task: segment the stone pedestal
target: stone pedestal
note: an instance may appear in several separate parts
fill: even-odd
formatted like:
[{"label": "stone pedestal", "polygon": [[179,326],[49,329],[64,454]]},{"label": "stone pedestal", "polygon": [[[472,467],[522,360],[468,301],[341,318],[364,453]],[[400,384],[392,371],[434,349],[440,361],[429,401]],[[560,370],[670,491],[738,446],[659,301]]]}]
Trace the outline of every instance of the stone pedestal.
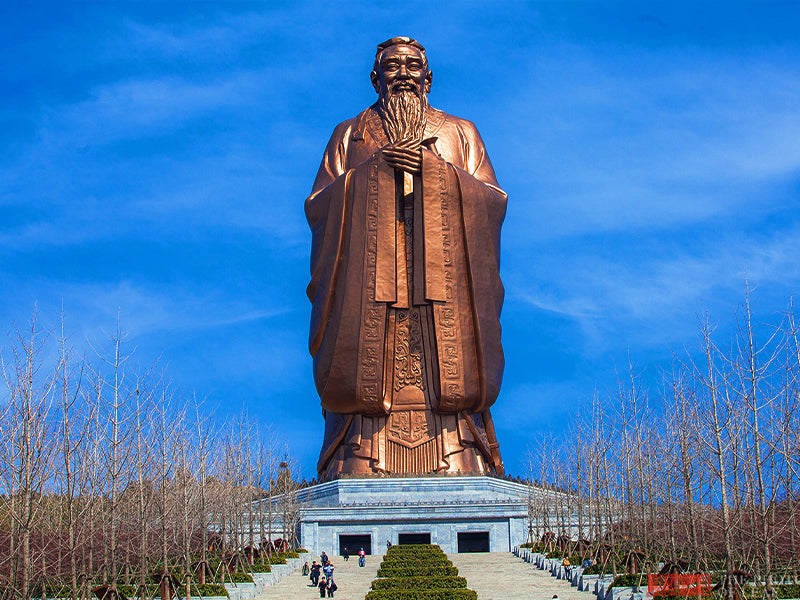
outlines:
[{"label": "stone pedestal", "polygon": [[[372,554],[384,554],[387,540],[394,544],[404,541],[430,539],[430,543],[437,544],[447,553],[466,551],[510,552],[513,547],[527,541],[529,486],[486,476],[345,478],[299,490],[297,497],[301,512],[300,525],[300,544],[315,556],[324,551],[332,556],[339,555],[342,540],[369,541]],[[354,548],[347,548],[352,556]],[[537,488],[535,494],[543,493]]]}]

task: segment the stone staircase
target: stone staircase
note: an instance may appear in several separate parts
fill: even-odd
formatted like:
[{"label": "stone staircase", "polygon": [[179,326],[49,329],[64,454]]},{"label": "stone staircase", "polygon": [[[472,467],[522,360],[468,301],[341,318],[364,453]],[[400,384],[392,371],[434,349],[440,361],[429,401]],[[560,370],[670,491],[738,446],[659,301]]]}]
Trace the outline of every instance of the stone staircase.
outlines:
[{"label": "stone staircase", "polygon": [[448,557],[459,570],[459,575],[466,578],[468,588],[477,591],[478,600],[551,600],[554,594],[561,600],[593,600],[591,595],[577,590],[567,580],[553,578],[549,572],[537,568],[534,564],[528,563],[510,553],[467,553],[463,554],[449,554]]},{"label": "stone staircase", "polygon": [[[467,553],[463,554],[449,554],[448,557],[459,570],[459,575],[466,578],[468,588],[477,592],[479,600],[551,600],[556,594],[559,600],[597,600],[594,590],[581,591],[560,573],[553,573],[550,568],[542,568],[534,562],[529,562],[511,553]],[[360,569],[357,557],[351,557],[347,563],[340,557],[333,557],[334,577],[338,587],[335,597],[340,600],[363,600],[377,574],[377,569],[383,557],[376,555],[367,557],[366,567]],[[310,578],[301,575],[300,568],[285,576],[277,584],[262,588],[254,600],[312,600],[319,597],[318,589],[310,586]],[[599,598],[606,600],[617,600],[617,597],[607,598],[602,588]]]},{"label": "stone staircase", "polygon": [[562,565],[562,558],[547,559],[543,554],[530,552],[529,550],[517,547],[514,551],[515,555],[528,564],[533,565],[544,572],[559,580],[568,582],[581,592],[595,595],[598,600],[653,600],[648,594],[646,580],[640,585],[636,587],[611,587],[614,580],[613,575],[584,575],[582,567],[574,567],[568,572]]},{"label": "stone staircase", "polygon": [[[367,556],[366,566],[362,568],[358,567],[358,556],[351,557],[347,562],[340,557],[332,557],[331,561],[334,567],[334,579],[338,587],[334,598],[341,600],[363,600],[370,588],[372,580],[376,578],[377,569],[383,559],[381,555]],[[266,588],[257,596],[255,600],[312,600],[319,597],[318,589],[310,586],[310,578],[301,575],[301,568],[285,577],[276,585]],[[311,563],[312,557],[307,562]]]},{"label": "stone staircase", "polygon": [[[271,572],[267,573],[262,573],[256,572],[252,574],[253,579],[253,583],[225,583],[225,587],[228,593],[228,597],[207,597],[203,600],[253,600],[261,595],[264,590],[279,583],[282,579],[289,576],[294,572],[299,569],[304,562],[309,559],[309,553],[301,553],[300,558],[292,559],[287,559],[286,564],[271,566]],[[192,597],[192,600],[202,600],[204,599]]]}]

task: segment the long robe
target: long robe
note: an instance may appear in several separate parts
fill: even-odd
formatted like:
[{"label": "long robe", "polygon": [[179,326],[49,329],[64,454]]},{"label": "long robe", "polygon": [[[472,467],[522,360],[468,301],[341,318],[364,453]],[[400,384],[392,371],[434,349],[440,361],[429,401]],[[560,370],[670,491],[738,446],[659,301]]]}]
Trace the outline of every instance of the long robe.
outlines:
[{"label": "long robe", "polygon": [[[304,210],[312,231],[311,278],[307,291],[312,307],[309,348],[314,360],[314,377],[326,417],[326,435],[318,467],[323,473],[327,461],[343,440],[365,425],[357,417],[386,417],[397,399],[388,386],[391,368],[387,344],[394,309],[421,309],[430,316],[432,361],[433,411],[441,415],[467,415],[468,431],[459,433],[460,439],[474,440],[495,470],[502,469],[488,411],[498,396],[504,364],[499,320],[504,292],[499,276],[500,229],[505,215],[506,195],[499,187],[479,133],[471,122],[428,108],[421,175],[413,178],[413,268],[405,269],[405,241],[396,224],[404,218],[397,200],[402,178],[382,159],[380,148],[388,144],[375,105],[335,128]],[[368,443],[369,432],[357,431],[355,445]],[[368,449],[367,455],[377,457],[376,450]]]}]

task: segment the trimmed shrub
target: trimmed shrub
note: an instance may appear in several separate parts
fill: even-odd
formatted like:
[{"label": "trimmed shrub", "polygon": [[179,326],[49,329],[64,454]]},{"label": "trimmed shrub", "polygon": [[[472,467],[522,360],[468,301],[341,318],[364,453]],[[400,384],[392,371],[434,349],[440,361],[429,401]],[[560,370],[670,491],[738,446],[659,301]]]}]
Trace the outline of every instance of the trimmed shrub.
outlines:
[{"label": "trimmed shrub", "polygon": [[[134,585],[118,585],[117,588],[120,593],[130,599],[135,599],[139,597],[138,594],[139,584]],[[158,596],[158,586],[149,585],[145,585],[145,593],[148,597],[154,595]],[[227,594],[219,594],[221,595],[228,595]],[[69,597],[69,594],[65,595]]]},{"label": "trimmed shrub", "polygon": [[[794,584],[777,584],[773,586],[775,597],[781,600],[793,598],[800,598],[800,585]],[[745,595],[749,599],[757,600],[758,599],[766,598],[765,588],[762,586],[744,586]]]},{"label": "trimmed shrub", "polygon": [[[71,597],[71,584],[67,582],[51,582],[44,586],[44,591],[47,598],[64,598]],[[41,585],[36,585],[31,587],[29,592],[31,598],[43,598]],[[3,589],[4,592],[11,591],[8,589]],[[118,585],[117,588],[120,589],[123,587]]]},{"label": "trimmed shrub", "polygon": [[458,576],[458,571],[439,546],[426,544],[394,546],[388,549],[377,574],[379,579],[372,581],[372,589],[364,600],[477,600],[477,593],[466,588],[466,579]]},{"label": "trimmed shrub", "polygon": [[531,543],[525,543],[519,547],[529,549],[535,553],[546,553],[548,549],[548,544],[539,542],[535,542]]},{"label": "trimmed shrub", "polygon": [[372,590],[366,595],[365,600],[477,600],[477,592],[466,589],[441,589],[439,590]]},{"label": "trimmed shrub", "polygon": [[[614,569],[614,565],[610,562],[604,566],[598,562],[599,564],[591,565],[583,570],[583,575],[590,575],[605,574],[609,575],[613,573]],[[624,566],[617,564],[617,572],[625,571]]]},{"label": "trimmed shrub", "polygon": [[412,566],[421,565],[452,566],[452,561],[445,557],[432,557],[428,558],[408,557],[391,557],[388,559],[384,559],[380,566],[384,568],[398,566]]},{"label": "trimmed shrub", "polygon": [[227,590],[224,585],[216,584],[197,585],[193,584],[191,588],[192,594],[198,593],[202,596],[206,597],[211,596],[228,596]]},{"label": "trimmed shrub", "polygon": [[270,556],[269,560],[270,564],[286,564],[286,558],[277,554],[274,554]]},{"label": "trimmed shrub", "polygon": [[379,568],[377,574],[378,578],[415,577],[437,577],[458,576],[458,569],[453,566],[431,566],[419,565],[419,566]]},{"label": "trimmed shrub", "polygon": [[250,568],[253,573],[267,573],[271,572],[271,567],[269,563],[262,564],[261,562],[256,562],[252,565],[250,565]]},{"label": "trimmed shrub", "polygon": [[389,557],[397,555],[407,556],[411,554],[417,554],[427,556],[436,555],[441,556],[445,556],[445,554],[438,545],[424,544],[418,545],[403,545],[393,546],[387,549],[386,556]]},{"label": "trimmed shrub", "polygon": [[693,598],[702,598],[709,599],[717,597],[709,588],[701,589],[699,596],[697,587],[690,588],[686,588],[657,591],[653,596],[654,599],[667,599],[671,600],[676,599],[685,599],[690,600]]},{"label": "trimmed shrub", "polygon": [[445,589],[466,588],[467,583],[465,578],[456,576],[442,577],[404,577],[376,579],[372,583],[372,590],[388,589],[403,590],[411,589],[418,590]]},{"label": "trimmed shrub", "polygon": [[779,599],[800,598],[800,585],[794,584],[783,584],[779,585],[775,585],[774,587],[776,594]]},{"label": "trimmed shrub", "polygon": [[237,572],[226,575],[225,580],[230,581],[237,583],[252,583],[253,580],[250,574],[247,573]]},{"label": "trimmed shrub", "polygon": [[609,588],[620,587],[626,587],[643,586],[647,588],[648,580],[646,575],[637,574],[631,575],[628,574],[624,575],[620,575],[616,577]]}]

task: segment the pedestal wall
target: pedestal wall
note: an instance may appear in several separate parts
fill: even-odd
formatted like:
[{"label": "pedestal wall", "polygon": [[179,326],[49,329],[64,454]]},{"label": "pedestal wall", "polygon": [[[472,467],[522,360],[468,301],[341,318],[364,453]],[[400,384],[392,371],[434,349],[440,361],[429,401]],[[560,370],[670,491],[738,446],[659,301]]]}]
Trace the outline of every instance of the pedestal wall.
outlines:
[{"label": "pedestal wall", "polygon": [[537,487],[535,492],[529,486],[485,476],[465,477],[432,477],[341,479],[300,490],[297,499],[301,508],[300,529],[300,544],[317,556],[323,551],[338,556],[342,540],[368,540],[373,554],[383,554],[387,540],[393,544],[429,534],[431,543],[440,545],[445,552],[473,551],[510,552],[514,546],[528,541],[528,501],[530,493],[543,493]]}]

